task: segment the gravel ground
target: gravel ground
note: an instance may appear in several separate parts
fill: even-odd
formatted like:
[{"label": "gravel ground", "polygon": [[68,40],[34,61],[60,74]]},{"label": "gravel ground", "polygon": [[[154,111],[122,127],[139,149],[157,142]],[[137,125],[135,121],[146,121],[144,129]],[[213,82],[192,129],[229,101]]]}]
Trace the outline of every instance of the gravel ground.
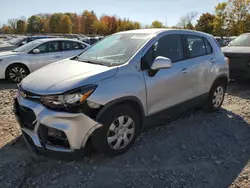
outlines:
[{"label": "gravel ground", "polygon": [[154,187],[183,188],[222,188],[226,187],[239,188],[250,188],[250,164],[249,160],[250,154],[250,86],[231,83],[229,86],[222,109],[216,113],[210,114],[206,114],[200,111],[185,115],[180,118],[165,125],[152,128],[142,133],[130,151],[121,156],[111,158],[107,158],[99,154],[93,154],[88,157],[82,157],[81,159],[70,161],[61,161],[57,159],[43,158],[36,160],[32,159],[30,153],[26,148],[24,142],[20,136],[20,131],[12,112],[12,100],[16,91],[15,86],[4,82],[0,84],[0,178],[1,187],[32,187],[36,188],[43,187],[53,188],[62,187],[95,187],[99,188],[104,187],[144,187],[149,188]]}]

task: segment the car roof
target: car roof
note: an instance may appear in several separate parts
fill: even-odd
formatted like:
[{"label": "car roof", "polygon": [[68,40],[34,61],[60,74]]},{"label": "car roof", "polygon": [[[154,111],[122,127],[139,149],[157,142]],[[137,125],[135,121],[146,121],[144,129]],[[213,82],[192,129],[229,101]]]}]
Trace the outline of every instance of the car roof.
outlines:
[{"label": "car roof", "polygon": [[55,38],[55,36],[46,36],[42,35],[44,36],[27,36],[27,38]]},{"label": "car roof", "polygon": [[73,39],[61,38],[46,38],[44,39],[37,39],[36,41],[44,42],[55,41],[68,41],[77,42],[85,44],[87,44],[83,42],[78,40]]},{"label": "car roof", "polygon": [[147,29],[141,29],[125,31],[119,32],[120,33],[136,33],[140,34],[138,33],[150,34],[154,35],[170,31],[174,31],[184,34],[196,34],[208,36],[212,36],[212,35],[202,32],[192,30],[182,29],[175,29],[159,28],[152,28]]}]

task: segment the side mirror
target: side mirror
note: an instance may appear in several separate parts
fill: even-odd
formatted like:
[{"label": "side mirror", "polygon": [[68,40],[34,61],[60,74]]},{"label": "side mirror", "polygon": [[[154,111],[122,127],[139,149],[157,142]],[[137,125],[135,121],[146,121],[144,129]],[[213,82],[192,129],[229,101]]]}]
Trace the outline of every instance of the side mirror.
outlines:
[{"label": "side mirror", "polygon": [[160,56],[156,57],[156,58],[151,66],[151,70],[155,70],[166,69],[171,68],[172,64],[172,61],[168,58],[161,56]]},{"label": "side mirror", "polygon": [[40,53],[40,50],[39,49],[35,49],[34,48],[33,53],[36,54]]}]

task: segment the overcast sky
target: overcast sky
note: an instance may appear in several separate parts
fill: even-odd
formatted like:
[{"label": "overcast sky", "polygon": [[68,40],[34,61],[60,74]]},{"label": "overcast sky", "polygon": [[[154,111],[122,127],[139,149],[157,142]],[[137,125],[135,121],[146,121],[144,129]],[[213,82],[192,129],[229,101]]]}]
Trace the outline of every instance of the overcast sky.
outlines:
[{"label": "overcast sky", "polygon": [[34,14],[43,13],[66,12],[72,12],[81,13],[84,9],[90,10],[94,10],[98,16],[103,15],[101,14],[116,15],[122,18],[126,17],[134,21],[138,21],[144,24],[150,24],[154,20],[159,20],[165,24],[167,23],[168,26],[172,26],[177,24],[181,16],[187,13],[192,11],[196,11],[200,14],[206,12],[213,13],[215,7],[218,2],[222,2],[224,0],[38,0],[0,0],[0,22],[7,23],[8,18],[18,18],[22,16],[28,17]]}]

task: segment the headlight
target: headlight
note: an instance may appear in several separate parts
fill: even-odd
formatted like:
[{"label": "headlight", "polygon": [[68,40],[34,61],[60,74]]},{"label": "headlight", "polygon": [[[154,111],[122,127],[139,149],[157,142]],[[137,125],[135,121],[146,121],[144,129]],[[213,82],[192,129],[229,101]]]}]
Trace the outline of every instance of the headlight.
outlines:
[{"label": "headlight", "polygon": [[64,94],[59,95],[43,96],[41,98],[41,102],[46,106],[52,108],[68,108],[80,105],[93,93],[97,86],[95,85],[90,85],[88,86],[82,87],[68,92]]}]

